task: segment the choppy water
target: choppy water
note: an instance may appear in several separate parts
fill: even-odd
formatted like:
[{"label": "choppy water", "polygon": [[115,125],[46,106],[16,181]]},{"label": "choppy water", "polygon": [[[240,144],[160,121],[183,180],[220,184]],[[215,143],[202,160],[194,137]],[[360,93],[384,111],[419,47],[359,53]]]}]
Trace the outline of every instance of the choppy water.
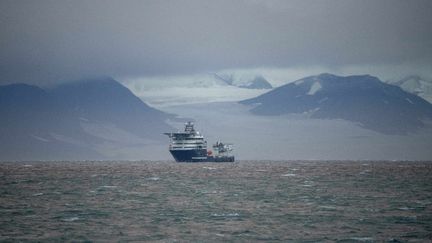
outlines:
[{"label": "choppy water", "polygon": [[272,241],[339,241],[344,242],[403,241],[432,241],[432,163],[418,162],[243,162],[214,164],[216,163],[179,164],[172,162],[48,162],[0,163],[0,241],[159,241],[163,242],[190,241],[238,241],[243,242],[267,240]]}]

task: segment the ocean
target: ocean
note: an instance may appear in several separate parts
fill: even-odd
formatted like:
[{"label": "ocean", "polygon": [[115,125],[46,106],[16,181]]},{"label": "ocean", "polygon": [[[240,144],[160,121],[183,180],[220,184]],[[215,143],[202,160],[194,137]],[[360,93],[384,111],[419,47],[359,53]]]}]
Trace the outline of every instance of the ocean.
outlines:
[{"label": "ocean", "polygon": [[94,161],[76,162],[61,161],[57,162],[0,162],[0,242],[30,241],[106,242],[131,241],[182,242],[251,242],[258,241],[281,242],[291,241],[366,242],[423,242],[432,240],[432,162],[328,161],[243,161],[232,163],[178,163],[167,161]]}]

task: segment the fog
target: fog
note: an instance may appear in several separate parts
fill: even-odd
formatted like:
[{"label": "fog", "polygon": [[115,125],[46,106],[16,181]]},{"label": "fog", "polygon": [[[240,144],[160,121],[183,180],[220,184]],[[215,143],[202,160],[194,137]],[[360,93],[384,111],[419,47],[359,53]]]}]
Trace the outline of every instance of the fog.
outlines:
[{"label": "fog", "polygon": [[[219,141],[234,143],[234,150],[238,160],[334,160],[428,160],[432,157],[432,153],[429,148],[432,143],[432,131],[429,127],[415,133],[404,136],[396,135],[386,135],[362,128],[354,123],[338,119],[308,119],[306,115],[302,114],[278,116],[256,116],[249,113],[250,107],[230,102],[220,102],[209,104],[201,104],[166,107],[163,110],[194,118],[196,128],[206,136],[209,144]],[[175,122],[171,124],[181,130],[185,124],[179,122]]]}]

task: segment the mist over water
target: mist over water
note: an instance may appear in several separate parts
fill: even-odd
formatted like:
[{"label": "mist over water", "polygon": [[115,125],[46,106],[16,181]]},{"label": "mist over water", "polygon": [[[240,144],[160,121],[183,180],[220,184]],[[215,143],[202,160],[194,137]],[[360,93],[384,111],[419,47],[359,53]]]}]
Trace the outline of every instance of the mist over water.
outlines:
[{"label": "mist over water", "polygon": [[[298,159],[305,160],[429,160],[432,156],[432,152],[429,148],[432,143],[432,130],[427,128],[415,133],[404,135],[386,135],[363,128],[354,123],[338,119],[309,119],[308,114],[295,114],[275,116],[257,116],[250,113],[250,107],[233,102],[213,102],[215,103],[196,104],[162,107],[164,111],[177,114],[183,117],[195,120],[195,128],[202,133],[210,144],[219,140],[234,143],[234,153],[239,160],[294,160]],[[183,122],[171,122],[172,126],[181,130],[184,126]]]},{"label": "mist over water", "polygon": [[247,161],[231,163],[208,163],[140,162],[51,162],[0,163],[0,190],[1,194],[0,215],[0,241],[145,241],[248,241],[283,241],[296,240],[353,242],[431,240],[432,210],[432,165],[427,162],[357,162]]}]

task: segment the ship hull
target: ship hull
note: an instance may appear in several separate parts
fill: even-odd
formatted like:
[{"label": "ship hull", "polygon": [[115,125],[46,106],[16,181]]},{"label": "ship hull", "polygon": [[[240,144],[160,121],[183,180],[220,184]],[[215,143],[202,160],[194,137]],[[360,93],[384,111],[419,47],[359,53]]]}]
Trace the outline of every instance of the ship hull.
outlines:
[{"label": "ship hull", "polygon": [[207,159],[207,153],[206,149],[190,149],[188,150],[170,150],[170,152],[176,161],[177,162],[205,162]]},{"label": "ship hull", "polygon": [[191,150],[170,150],[170,152],[174,158],[176,162],[233,162],[235,161],[234,156],[207,156],[207,152],[206,149],[193,149]]}]

